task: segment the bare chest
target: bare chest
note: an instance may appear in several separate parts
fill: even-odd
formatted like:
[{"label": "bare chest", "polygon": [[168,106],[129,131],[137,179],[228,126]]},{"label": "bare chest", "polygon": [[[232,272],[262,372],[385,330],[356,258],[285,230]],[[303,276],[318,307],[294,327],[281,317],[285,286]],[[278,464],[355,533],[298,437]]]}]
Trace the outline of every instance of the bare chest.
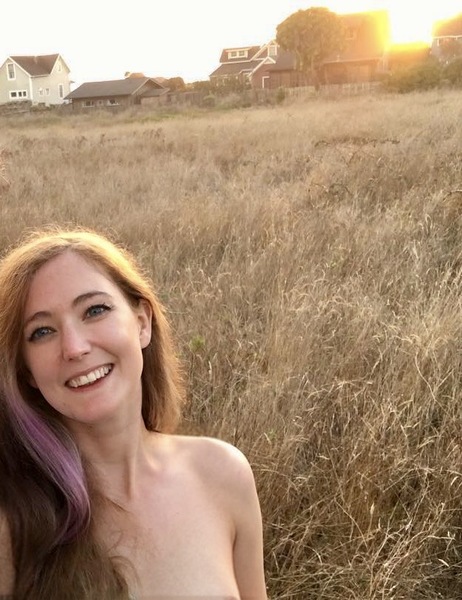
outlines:
[{"label": "bare chest", "polygon": [[183,490],[161,490],[143,499],[128,513],[118,513],[117,518],[105,523],[103,534],[112,554],[127,561],[127,576],[132,582],[136,598],[150,599],[176,596],[186,598],[195,596],[233,599],[239,597],[234,574],[232,549],[234,540],[234,531],[225,507],[196,488],[188,487]]}]

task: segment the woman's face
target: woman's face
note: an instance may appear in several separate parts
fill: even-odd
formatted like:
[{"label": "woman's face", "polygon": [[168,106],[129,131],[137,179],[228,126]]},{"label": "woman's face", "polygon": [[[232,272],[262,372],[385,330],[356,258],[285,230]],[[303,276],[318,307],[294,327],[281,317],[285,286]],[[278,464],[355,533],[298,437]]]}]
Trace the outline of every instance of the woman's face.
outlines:
[{"label": "woman's face", "polygon": [[23,356],[30,375],[29,383],[40,390],[45,399],[67,420],[90,425],[116,417],[126,419],[138,418],[141,413],[141,375],[143,367],[142,349],[149,344],[151,337],[151,309],[146,301],[134,308],[109,276],[102,270],[76,253],[68,251],[44,264],[32,279],[25,306],[22,340]]}]

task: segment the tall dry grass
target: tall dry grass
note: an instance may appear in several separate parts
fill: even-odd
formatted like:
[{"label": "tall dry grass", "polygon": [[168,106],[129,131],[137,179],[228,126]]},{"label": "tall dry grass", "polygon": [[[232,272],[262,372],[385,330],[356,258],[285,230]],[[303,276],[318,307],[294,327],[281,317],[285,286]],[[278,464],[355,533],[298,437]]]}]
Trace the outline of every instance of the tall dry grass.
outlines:
[{"label": "tall dry grass", "polygon": [[310,102],[224,113],[194,114],[161,120],[155,113],[14,119],[0,121],[1,174],[11,184],[0,189],[0,247],[6,247],[26,229],[54,222],[95,226],[129,245],[146,264],[170,313],[190,385],[183,430],[229,439],[246,453],[254,468],[264,516],[266,566],[269,594],[273,600],[459,599],[462,595],[461,306],[462,272],[462,112],[459,92],[434,92],[409,96],[375,96]]}]

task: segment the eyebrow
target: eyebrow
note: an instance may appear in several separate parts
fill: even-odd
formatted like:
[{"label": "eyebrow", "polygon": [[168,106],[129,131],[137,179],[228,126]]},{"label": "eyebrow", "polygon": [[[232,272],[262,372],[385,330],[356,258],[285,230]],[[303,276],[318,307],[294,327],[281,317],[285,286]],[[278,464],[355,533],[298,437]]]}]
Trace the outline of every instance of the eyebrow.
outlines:
[{"label": "eyebrow", "polygon": [[[108,293],[101,291],[95,290],[81,294],[75,298],[72,302],[72,307],[76,307],[84,302],[97,296],[103,296],[107,298],[112,298]],[[34,321],[39,319],[51,317],[51,312],[47,311],[37,311],[25,320],[23,327],[25,328],[28,324]]]}]

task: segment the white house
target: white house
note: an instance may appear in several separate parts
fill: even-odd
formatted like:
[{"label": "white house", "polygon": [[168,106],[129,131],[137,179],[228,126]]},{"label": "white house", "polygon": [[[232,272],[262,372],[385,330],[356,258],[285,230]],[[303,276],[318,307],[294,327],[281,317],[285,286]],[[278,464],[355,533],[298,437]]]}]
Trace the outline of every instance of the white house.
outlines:
[{"label": "white house", "polygon": [[63,104],[65,98],[70,92],[70,69],[59,54],[37,56],[9,56],[0,67],[0,104],[17,101],[29,100],[34,104],[43,103],[47,105]]}]

